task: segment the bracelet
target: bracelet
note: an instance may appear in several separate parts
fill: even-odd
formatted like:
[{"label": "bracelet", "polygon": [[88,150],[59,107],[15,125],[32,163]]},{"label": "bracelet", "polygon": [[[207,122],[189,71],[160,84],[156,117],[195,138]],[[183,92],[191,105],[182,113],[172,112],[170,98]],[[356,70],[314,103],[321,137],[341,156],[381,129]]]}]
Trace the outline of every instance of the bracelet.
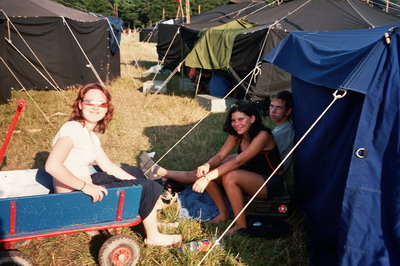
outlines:
[{"label": "bracelet", "polygon": [[84,181],[83,180],[84,184],[83,187],[78,191],[82,191],[85,187],[86,186],[86,182]]},{"label": "bracelet", "polygon": [[210,182],[210,178],[209,180],[205,175],[203,177],[208,181]]}]

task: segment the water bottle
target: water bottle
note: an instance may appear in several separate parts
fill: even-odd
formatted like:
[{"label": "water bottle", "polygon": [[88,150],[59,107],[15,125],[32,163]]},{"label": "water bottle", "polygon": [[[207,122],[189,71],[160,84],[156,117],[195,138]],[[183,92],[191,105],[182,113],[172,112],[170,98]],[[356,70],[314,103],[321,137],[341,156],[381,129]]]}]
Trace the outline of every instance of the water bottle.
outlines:
[{"label": "water bottle", "polygon": [[198,241],[194,241],[184,244],[182,248],[181,247],[181,251],[187,250],[194,251],[203,252],[207,252],[212,246],[216,241],[219,238],[215,237],[210,237],[212,238],[199,240]]}]

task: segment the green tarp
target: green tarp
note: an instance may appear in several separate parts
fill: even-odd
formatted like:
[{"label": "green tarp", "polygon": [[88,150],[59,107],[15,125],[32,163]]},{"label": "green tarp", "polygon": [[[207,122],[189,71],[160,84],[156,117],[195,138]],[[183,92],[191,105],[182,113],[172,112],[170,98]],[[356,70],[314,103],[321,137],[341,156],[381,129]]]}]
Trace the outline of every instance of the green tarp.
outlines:
[{"label": "green tarp", "polygon": [[186,58],[185,63],[188,67],[207,69],[228,69],[231,57],[233,45],[236,36],[250,28],[255,26],[255,24],[247,22],[247,19],[239,19],[223,25],[205,30],[200,33],[199,39],[192,50]]}]

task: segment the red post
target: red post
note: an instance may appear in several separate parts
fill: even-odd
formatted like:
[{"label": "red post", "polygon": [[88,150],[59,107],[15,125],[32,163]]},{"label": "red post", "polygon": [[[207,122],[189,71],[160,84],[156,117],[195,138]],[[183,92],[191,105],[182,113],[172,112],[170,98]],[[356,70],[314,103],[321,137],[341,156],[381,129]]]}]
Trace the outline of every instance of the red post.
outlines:
[{"label": "red post", "polygon": [[25,111],[25,105],[26,103],[24,99],[19,99],[18,102],[17,109],[15,112],[13,119],[6,136],[3,144],[0,150],[0,163],[1,163],[5,152],[12,135],[13,132],[18,120],[20,113]]}]

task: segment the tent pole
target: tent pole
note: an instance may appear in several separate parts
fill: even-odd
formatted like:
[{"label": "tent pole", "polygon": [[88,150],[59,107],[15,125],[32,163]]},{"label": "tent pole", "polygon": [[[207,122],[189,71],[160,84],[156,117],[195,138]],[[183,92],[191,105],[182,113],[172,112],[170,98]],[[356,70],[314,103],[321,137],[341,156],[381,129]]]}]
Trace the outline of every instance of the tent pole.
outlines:
[{"label": "tent pole", "polygon": [[201,67],[198,75],[198,78],[196,86],[195,97],[197,97],[200,84],[202,76],[202,69]]}]

